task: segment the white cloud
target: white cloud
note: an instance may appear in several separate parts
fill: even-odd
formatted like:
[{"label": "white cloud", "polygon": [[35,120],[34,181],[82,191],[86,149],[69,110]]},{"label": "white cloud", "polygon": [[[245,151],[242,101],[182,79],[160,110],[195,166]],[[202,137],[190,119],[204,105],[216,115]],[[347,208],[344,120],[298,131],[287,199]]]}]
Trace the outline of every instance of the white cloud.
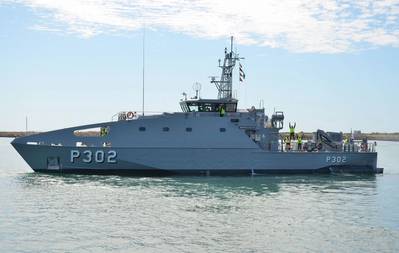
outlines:
[{"label": "white cloud", "polygon": [[235,35],[239,43],[265,46],[276,48],[283,48],[297,52],[339,53],[383,46],[399,47],[399,0],[248,0],[244,1],[240,0],[126,0],[15,0],[11,2],[22,4],[33,8],[41,18],[37,26],[40,30],[59,31],[80,35],[87,38],[101,34],[117,34],[122,32],[139,30],[144,24],[152,29],[165,29],[202,38],[219,38]]}]

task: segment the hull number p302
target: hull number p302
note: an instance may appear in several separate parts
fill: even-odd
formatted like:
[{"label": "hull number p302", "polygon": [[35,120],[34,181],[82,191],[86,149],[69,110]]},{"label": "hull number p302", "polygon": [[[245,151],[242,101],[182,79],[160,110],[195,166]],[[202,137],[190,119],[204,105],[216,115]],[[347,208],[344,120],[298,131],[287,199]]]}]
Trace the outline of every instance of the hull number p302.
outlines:
[{"label": "hull number p302", "polygon": [[116,163],[117,152],[113,150],[108,150],[110,151],[105,152],[102,150],[93,151],[89,150],[85,150],[81,152],[78,150],[71,150],[70,153],[70,162],[73,163],[81,159],[82,162],[87,163],[93,163],[91,162],[100,163],[105,163],[103,162],[110,163]]},{"label": "hull number p302", "polygon": [[329,163],[346,163],[347,161],[347,157],[345,156],[327,156],[326,158],[326,162]]}]

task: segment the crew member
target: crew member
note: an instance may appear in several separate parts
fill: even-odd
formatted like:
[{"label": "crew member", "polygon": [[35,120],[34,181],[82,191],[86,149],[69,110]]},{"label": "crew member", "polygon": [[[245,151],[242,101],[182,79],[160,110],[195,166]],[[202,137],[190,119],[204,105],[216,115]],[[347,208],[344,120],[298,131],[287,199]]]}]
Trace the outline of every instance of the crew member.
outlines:
[{"label": "crew member", "polygon": [[344,149],[344,151],[348,151],[348,138],[346,135],[343,141]]},{"label": "crew member", "polygon": [[295,130],[296,124],[295,122],[292,126],[290,121],[289,125],[290,137],[291,140],[294,140],[295,138]]},{"label": "crew member", "polygon": [[298,135],[297,137],[298,149],[300,152],[302,149],[302,135]]},{"label": "crew member", "polygon": [[361,145],[361,149],[363,152],[367,152],[368,150],[368,141],[367,137],[365,138],[363,138],[362,141]]},{"label": "crew member", "polygon": [[284,139],[285,145],[286,143],[286,149],[285,147],[286,151],[290,151],[291,149],[291,143],[289,138],[288,137],[287,135]]},{"label": "crew member", "polygon": [[225,110],[222,104],[220,107],[220,111],[219,109],[220,113],[220,117],[224,117],[225,113]]},{"label": "crew member", "polygon": [[100,130],[100,136],[102,137],[107,135],[108,133],[108,129],[105,127],[101,127]]}]

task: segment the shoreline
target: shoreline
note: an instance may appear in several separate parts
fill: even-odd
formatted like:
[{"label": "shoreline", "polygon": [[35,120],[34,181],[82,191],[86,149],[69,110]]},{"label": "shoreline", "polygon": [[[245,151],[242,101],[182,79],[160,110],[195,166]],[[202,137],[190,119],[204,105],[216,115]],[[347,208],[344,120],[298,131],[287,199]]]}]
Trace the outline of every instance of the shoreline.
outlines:
[{"label": "shoreline", "polygon": [[[356,139],[358,139],[367,138],[368,140],[377,141],[390,141],[399,142],[399,132],[393,133],[385,133],[373,132],[371,133],[363,133],[358,135]],[[13,138],[26,136],[31,135],[38,134],[41,132],[33,131],[27,131],[29,132],[21,131],[0,131],[0,137],[7,138]],[[304,140],[308,140],[312,139],[313,133],[305,132],[304,133]],[[283,132],[279,134],[284,137],[288,135],[288,133],[287,132]],[[344,133],[344,135],[351,135],[348,133]]]},{"label": "shoreline", "polygon": [[41,132],[31,131],[26,132],[24,131],[0,131],[0,139],[1,137],[6,138],[13,138],[27,136],[37,134]]}]

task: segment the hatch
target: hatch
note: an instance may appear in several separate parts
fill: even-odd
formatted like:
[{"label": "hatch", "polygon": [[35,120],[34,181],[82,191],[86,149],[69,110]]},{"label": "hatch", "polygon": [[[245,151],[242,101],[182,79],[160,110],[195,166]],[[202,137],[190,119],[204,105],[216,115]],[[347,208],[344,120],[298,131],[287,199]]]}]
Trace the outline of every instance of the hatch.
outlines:
[{"label": "hatch", "polygon": [[50,170],[60,170],[60,161],[59,157],[51,156],[52,157],[47,157],[47,169]]}]

